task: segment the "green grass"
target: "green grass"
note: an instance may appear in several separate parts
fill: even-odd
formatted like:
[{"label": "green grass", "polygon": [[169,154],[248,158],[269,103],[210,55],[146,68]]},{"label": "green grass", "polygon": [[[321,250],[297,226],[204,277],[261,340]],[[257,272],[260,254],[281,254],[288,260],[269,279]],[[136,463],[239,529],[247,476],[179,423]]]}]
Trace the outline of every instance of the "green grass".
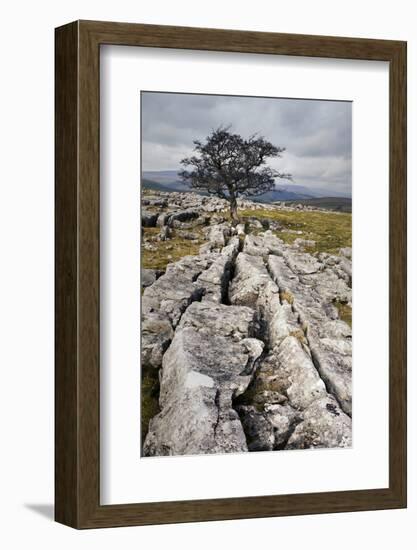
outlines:
[{"label": "green grass", "polygon": [[[197,243],[183,238],[174,232],[173,238],[163,241],[149,241],[152,245],[156,247],[156,250],[148,250],[142,247],[142,267],[145,268],[165,270],[166,266],[170,263],[175,262],[188,255],[197,255],[199,252],[199,247],[206,241],[200,229],[193,228],[190,232],[198,234],[199,237]],[[160,228],[143,228],[145,237],[155,236],[160,232]]]},{"label": "green grass", "polygon": [[142,446],[148,432],[149,426],[149,421],[160,411],[158,402],[159,394],[159,388],[158,369],[151,367],[142,367],[141,398],[141,432]]},{"label": "green grass", "polygon": [[[347,213],[321,212],[285,211],[278,211],[264,210],[260,209],[255,211],[249,210],[240,210],[239,215],[244,223],[247,218],[256,217],[261,221],[264,219],[277,222],[281,225],[283,230],[277,231],[274,233],[287,244],[291,244],[298,238],[300,238],[317,241],[315,247],[309,247],[308,252],[319,252],[338,253],[339,248],[344,247],[351,247],[352,243],[352,219],[351,214]],[[302,234],[288,233],[284,230],[302,231]]]}]

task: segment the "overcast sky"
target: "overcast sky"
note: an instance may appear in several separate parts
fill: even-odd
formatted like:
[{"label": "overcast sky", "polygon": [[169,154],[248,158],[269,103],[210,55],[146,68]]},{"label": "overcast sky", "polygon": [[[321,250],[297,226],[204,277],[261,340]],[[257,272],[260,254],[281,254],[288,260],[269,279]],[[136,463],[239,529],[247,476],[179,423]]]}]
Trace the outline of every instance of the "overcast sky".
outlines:
[{"label": "overcast sky", "polygon": [[[293,174],[294,183],[314,188],[318,188],[351,194],[351,102],[202,95],[149,92],[142,92],[142,170],[178,170],[180,160],[192,153],[194,139],[203,139],[214,129],[222,125],[232,125],[232,130],[246,138],[257,132],[277,146],[286,148],[282,158],[269,160],[267,164],[280,171]],[[283,180],[278,180],[278,184],[288,184]]]}]

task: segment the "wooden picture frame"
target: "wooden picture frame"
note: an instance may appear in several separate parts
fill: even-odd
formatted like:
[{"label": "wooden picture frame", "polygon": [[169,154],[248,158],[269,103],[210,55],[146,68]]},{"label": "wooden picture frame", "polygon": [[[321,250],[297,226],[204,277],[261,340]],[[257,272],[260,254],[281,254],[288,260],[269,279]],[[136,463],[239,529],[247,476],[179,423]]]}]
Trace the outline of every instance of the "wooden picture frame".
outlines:
[{"label": "wooden picture frame", "polygon": [[[269,33],[87,21],[77,21],[56,29],[56,324],[55,478],[56,484],[55,521],[77,528],[91,528],[249,518],[402,508],[406,507],[406,42]],[[389,205],[389,275],[390,279],[389,318],[389,487],[381,489],[168,502],[114,505],[100,505],[99,490],[100,401],[99,308],[99,64],[100,46],[106,44],[314,57],[389,61],[390,108],[389,123]]]}]

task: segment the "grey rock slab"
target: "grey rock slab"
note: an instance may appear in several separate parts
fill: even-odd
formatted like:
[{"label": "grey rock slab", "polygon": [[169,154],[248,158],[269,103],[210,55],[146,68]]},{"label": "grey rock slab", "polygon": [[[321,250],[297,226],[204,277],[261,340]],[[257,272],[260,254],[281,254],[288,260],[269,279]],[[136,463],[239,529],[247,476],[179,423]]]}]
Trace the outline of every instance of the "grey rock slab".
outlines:
[{"label": "grey rock slab", "polygon": [[[146,201],[146,205],[150,205],[155,207],[164,208],[168,206],[168,199],[159,197],[149,197],[149,195]],[[142,199],[142,204],[145,204],[143,200]]]},{"label": "grey rock slab", "polygon": [[313,247],[316,245],[316,241],[308,239],[306,239],[296,238],[293,244],[302,248],[307,247]]},{"label": "grey rock slab", "polygon": [[196,233],[191,232],[187,231],[184,231],[180,233],[180,235],[183,239],[190,240],[194,240],[194,241],[199,239],[199,235]]},{"label": "grey rock slab", "polygon": [[215,247],[214,243],[210,242],[206,243],[205,243],[199,247],[199,253],[200,255],[204,255],[209,253],[213,251],[215,248]]},{"label": "grey rock slab", "polygon": [[175,222],[186,222],[198,218],[200,214],[199,210],[190,208],[171,213],[165,223],[169,226],[174,226]]},{"label": "grey rock slab", "polygon": [[239,238],[235,236],[234,236],[229,239],[228,243],[221,251],[222,254],[227,256],[234,260],[239,250],[240,244]]},{"label": "grey rock slab", "polygon": [[155,227],[158,218],[158,214],[147,211],[143,209],[142,210],[141,214],[142,226],[147,227]]},{"label": "grey rock slab", "polygon": [[166,275],[170,277],[174,280],[176,275],[183,275],[191,281],[195,281],[202,272],[209,268],[219,255],[214,253],[209,255],[185,256],[178,261],[168,265],[166,269]]},{"label": "grey rock slab", "polygon": [[269,254],[273,254],[282,255],[285,249],[283,241],[277,237],[269,230],[264,233],[259,235],[247,235],[244,243],[243,252],[250,255],[255,255],[266,256]]},{"label": "grey rock slab", "polygon": [[300,282],[298,276],[288,267],[284,258],[280,256],[269,255],[267,261],[268,271],[274,281],[282,292],[289,292],[294,293],[300,288]]},{"label": "grey rock slab", "polygon": [[350,279],[352,278],[352,261],[346,258],[342,258],[339,264],[340,268],[347,274]]},{"label": "grey rock slab", "polygon": [[313,336],[309,336],[310,349],[317,369],[321,377],[326,384],[328,391],[334,395],[345,413],[351,416],[352,412],[352,352],[351,341],[344,339],[316,338]]},{"label": "grey rock slab", "polygon": [[227,288],[230,278],[232,261],[232,257],[225,254],[220,254],[218,258],[213,262],[211,266],[200,274],[197,280],[197,284],[204,288],[204,294],[202,298],[203,301],[211,301],[221,303],[227,292]]},{"label": "grey rock slab", "polygon": [[204,302],[195,302],[188,307],[186,314],[182,318],[179,327],[184,328],[192,328],[198,332],[210,335],[219,335],[234,341],[238,341],[255,335],[257,331],[257,321],[255,311],[249,307],[237,306],[228,306],[221,304],[215,304]]},{"label": "grey rock slab", "polygon": [[161,227],[166,225],[169,218],[170,214],[169,212],[163,212],[159,214],[158,215],[156,222],[156,226],[160,226]]},{"label": "grey rock slab", "polygon": [[271,349],[279,345],[287,336],[294,335],[304,340],[304,334],[293,311],[291,304],[284,300],[281,302],[279,290],[276,284],[271,280],[260,288],[257,305],[262,317],[264,327],[266,332],[265,336]]},{"label": "grey rock slab", "polygon": [[229,299],[231,304],[238,305],[243,305],[251,307],[256,307],[260,290],[271,279],[265,266],[261,256],[256,256],[243,253],[239,253],[236,259],[235,266],[235,275],[229,286]]},{"label": "grey rock slab", "polygon": [[352,258],[352,248],[348,247],[344,247],[346,248],[341,248],[339,249],[339,253],[340,255],[345,257],[351,260]]},{"label": "grey rock slab", "polygon": [[153,269],[148,269],[142,268],[141,271],[141,285],[144,289],[145,288],[153,284],[157,279],[157,271]]},{"label": "grey rock slab", "polygon": [[243,224],[238,224],[236,227],[236,232],[238,236],[244,236],[245,234],[245,225]]},{"label": "grey rock slab", "polygon": [[335,270],[331,268],[326,268],[325,270],[310,276],[303,278],[306,284],[314,288],[319,296],[322,302],[330,303],[336,300],[343,302],[351,302],[352,298],[352,293],[351,289],[345,280],[339,276]]},{"label": "grey rock slab", "polygon": [[249,226],[250,227],[254,229],[263,229],[263,225],[257,218],[253,217],[254,218],[249,218],[247,219],[247,223]]},{"label": "grey rock slab", "polygon": [[297,409],[304,409],[310,405],[313,401],[327,394],[326,388],[323,381],[320,377],[310,357],[296,337],[292,336],[288,336],[283,341],[278,348],[273,351],[272,361],[276,361],[277,367],[282,384],[281,392],[286,394],[291,405]]},{"label": "grey rock slab", "polygon": [[162,276],[150,286],[145,289],[142,298],[142,315],[145,319],[149,313],[158,312],[166,315],[174,327],[175,327],[187,307],[195,300],[200,300],[204,293],[204,288],[195,283],[183,273],[179,272],[171,271]]},{"label": "grey rock slab", "polygon": [[245,254],[257,256],[266,256],[268,253],[268,249],[265,245],[265,242],[263,238],[258,236],[249,234],[246,237],[244,242],[243,251]]},{"label": "grey rock slab", "polygon": [[159,235],[158,234],[159,240],[164,241],[170,239],[172,236],[172,229],[166,225],[162,225],[161,228]]},{"label": "grey rock slab", "polygon": [[221,248],[225,246],[227,241],[231,234],[230,226],[225,223],[213,225],[208,228],[208,237],[209,241],[213,243],[215,247]]},{"label": "grey rock slab", "polygon": [[248,449],[251,451],[268,451],[280,449],[284,446],[296,426],[302,419],[301,413],[295,410],[289,405],[271,404],[266,406],[261,410],[255,406],[246,405],[238,406],[237,409],[243,425],[247,439]]},{"label": "grey rock slab", "polygon": [[141,354],[142,366],[151,366],[155,368],[161,368],[163,355],[168,347],[174,335],[172,325],[167,315],[157,312],[150,313],[142,320],[141,327]]},{"label": "grey rock slab", "polygon": [[288,265],[293,272],[300,274],[307,274],[316,273],[322,269],[322,263],[318,261],[315,257],[307,253],[304,253],[286,250],[283,255]]},{"label": "grey rock slab", "polygon": [[334,300],[348,301],[351,296],[351,291],[344,281],[327,269],[314,275],[309,276],[310,287],[301,283],[300,279],[294,278],[288,270],[281,258],[269,257],[270,271],[274,274],[279,286],[293,293],[294,299],[292,307],[299,317],[300,324],[306,332],[308,343],[315,365],[329,392],[334,395],[345,413],[351,416],[352,408],[352,391],[351,387],[352,373],[352,364],[351,329],[344,321],[331,319],[329,312],[329,307]]},{"label": "grey rock slab", "polygon": [[303,421],[297,425],[294,431],[290,437],[285,448],[290,449],[327,448],[347,448],[352,446],[352,428],[351,419],[340,408],[337,402],[332,396],[329,395],[313,402],[307,409],[303,411]]},{"label": "grey rock slab", "polygon": [[269,254],[281,256],[286,248],[284,243],[281,239],[277,237],[270,230],[266,230],[263,235],[264,245],[268,250]]},{"label": "grey rock slab", "polygon": [[270,351],[259,362],[256,374],[247,393],[241,399],[241,404],[251,404],[251,399],[254,403],[265,404],[279,404],[288,403],[295,410],[304,410],[315,400],[327,395],[326,388],[317,371],[308,352],[296,337],[288,336],[279,346]]},{"label": "grey rock slab", "polygon": [[[177,328],[174,338],[163,359],[161,382],[160,401],[161,412],[152,419],[149,426],[149,431],[144,444],[144,454],[153,456],[164,454],[176,455],[237,452],[247,450],[246,438],[238,415],[232,406],[232,399],[245,391],[253,376],[255,362],[262,352],[263,343],[253,338],[243,338],[236,342],[230,337],[212,333],[207,330],[197,330],[190,325],[195,314],[193,310],[184,314],[181,326]],[[210,327],[209,319],[205,325]]]}]

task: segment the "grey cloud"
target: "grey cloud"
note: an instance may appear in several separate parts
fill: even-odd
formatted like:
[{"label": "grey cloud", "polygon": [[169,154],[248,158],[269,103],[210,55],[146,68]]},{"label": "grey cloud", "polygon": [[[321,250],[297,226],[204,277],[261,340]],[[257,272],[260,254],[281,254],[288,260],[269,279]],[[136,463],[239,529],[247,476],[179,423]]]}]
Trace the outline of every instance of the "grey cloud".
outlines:
[{"label": "grey cloud", "polygon": [[259,132],[277,146],[287,147],[282,159],[273,159],[270,164],[278,169],[291,172],[297,183],[351,193],[351,145],[352,123],[350,102],[221,96],[147,92],[141,94],[142,132],[142,169],[147,170],[178,170],[180,160],[191,153],[194,139],[203,139],[214,129],[222,125],[232,125],[234,131],[246,136]]}]

